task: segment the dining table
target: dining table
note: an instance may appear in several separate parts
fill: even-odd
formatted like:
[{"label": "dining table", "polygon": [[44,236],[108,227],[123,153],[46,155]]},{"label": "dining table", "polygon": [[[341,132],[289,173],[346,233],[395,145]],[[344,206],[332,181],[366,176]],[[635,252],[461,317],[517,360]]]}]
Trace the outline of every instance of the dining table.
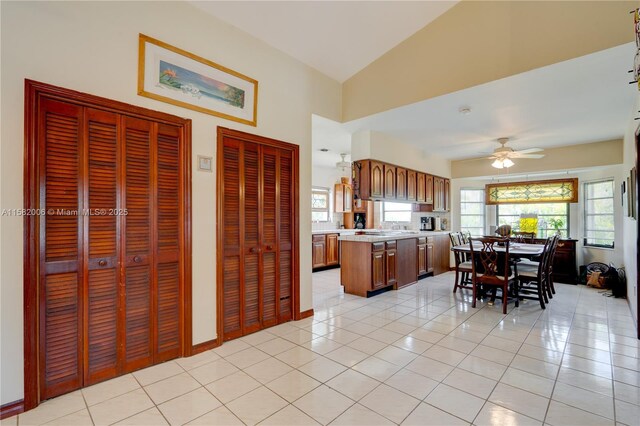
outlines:
[{"label": "dining table", "polygon": [[[515,243],[510,243],[509,248],[509,256],[517,258],[532,258],[541,255],[544,251],[545,244]],[[471,253],[471,249],[470,244],[464,244],[462,245],[457,245],[452,247],[451,250],[454,251],[466,253]],[[506,248],[495,243],[493,247],[497,253],[504,253]],[[475,249],[477,247],[478,251],[482,248],[482,244],[478,242],[473,244]]]}]

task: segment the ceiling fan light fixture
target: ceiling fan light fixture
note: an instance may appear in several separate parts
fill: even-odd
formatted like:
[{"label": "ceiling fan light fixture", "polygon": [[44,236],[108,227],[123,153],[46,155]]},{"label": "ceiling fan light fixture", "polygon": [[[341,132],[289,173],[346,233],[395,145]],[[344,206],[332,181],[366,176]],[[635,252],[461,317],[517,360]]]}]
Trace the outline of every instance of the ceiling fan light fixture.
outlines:
[{"label": "ceiling fan light fixture", "polygon": [[511,160],[509,158],[505,158],[502,163],[505,168],[509,168],[513,166],[515,163]]},{"label": "ceiling fan light fixture", "polygon": [[490,165],[493,167],[498,169],[502,169],[504,166],[503,162],[501,159],[497,159]]}]

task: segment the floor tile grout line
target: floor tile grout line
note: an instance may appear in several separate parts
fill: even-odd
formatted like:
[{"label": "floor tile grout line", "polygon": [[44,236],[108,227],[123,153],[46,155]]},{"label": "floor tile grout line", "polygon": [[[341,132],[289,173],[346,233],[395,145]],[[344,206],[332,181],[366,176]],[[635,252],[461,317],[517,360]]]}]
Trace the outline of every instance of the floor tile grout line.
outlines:
[{"label": "floor tile grout line", "polygon": [[[140,387],[147,396],[152,403],[153,405],[167,423],[168,425],[172,425],[171,424],[157,404],[155,402],[148,393],[146,389],[142,385],[137,377],[133,374],[132,375],[133,377],[136,381]],[[148,409],[136,413],[124,419],[120,420],[118,420],[118,422],[132,417],[141,413],[148,410]],[[165,401],[162,403],[167,402],[169,401]],[[172,377],[176,377],[174,376],[169,376]],[[158,382],[153,382],[156,383]]]}]

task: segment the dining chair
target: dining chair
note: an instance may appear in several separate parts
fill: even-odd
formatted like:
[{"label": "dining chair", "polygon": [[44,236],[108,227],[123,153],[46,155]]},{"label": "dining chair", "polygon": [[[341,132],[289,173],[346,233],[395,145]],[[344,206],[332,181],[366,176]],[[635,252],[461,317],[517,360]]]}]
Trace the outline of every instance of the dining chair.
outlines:
[{"label": "dining chair", "polygon": [[547,287],[546,288],[549,298],[553,298],[553,294],[556,293],[554,285],[553,274],[553,263],[555,256],[556,250],[559,244],[560,236],[555,234],[553,237],[554,239],[550,251],[549,258],[547,264],[547,268],[546,273],[547,277],[546,282]]},{"label": "dining chair", "polygon": [[[515,292],[515,306],[519,307],[519,300],[517,296],[516,276],[512,273],[509,262],[509,239],[496,237],[482,237],[480,238],[471,238],[470,244],[472,257],[472,278],[473,298],[472,307],[476,308],[476,302],[478,286],[482,285],[484,288],[491,287],[502,290],[503,314],[507,314],[507,303],[510,286]],[[504,245],[504,251],[497,252],[495,248],[497,244]],[[473,241],[481,243],[479,247],[473,245]]]},{"label": "dining chair", "polygon": [[547,273],[548,269],[548,260],[551,254],[550,252],[555,237],[550,237],[546,239],[542,255],[540,262],[520,262],[515,265],[515,269],[517,280],[517,294],[520,299],[527,299],[538,300],[542,309],[545,309],[545,304],[550,303],[547,295],[548,277]]},{"label": "dining chair", "polygon": [[[466,258],[466,254],[458,251],[454,251],[455,267],[455,277],[453,293],[456,293],[458,288],[471,288],[471,282],[470,275],[472,271],[472,263]],[[463,234],[460,232],[453,232],[449,234],[452,246],[458,246],[464,244]]]}]

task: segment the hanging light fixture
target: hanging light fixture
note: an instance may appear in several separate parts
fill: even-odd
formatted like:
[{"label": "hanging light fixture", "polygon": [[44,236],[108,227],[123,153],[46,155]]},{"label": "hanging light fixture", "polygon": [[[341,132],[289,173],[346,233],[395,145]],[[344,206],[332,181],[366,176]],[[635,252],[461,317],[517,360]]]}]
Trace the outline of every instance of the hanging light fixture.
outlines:
[{"label": "hanging light fixture", "polygon": [[336,164],[336,168],[341,169],[342,169],[343,172],[346,172],[347,169],[351,168],[351,163],[346,161],[345,158],[348,154],[344,153],[341,153],[340,155],[342,159],[338,162]]},{"label": "hanging light fixture", "polygon": [[498,158],[490,165],[495,168],[499,169],[512,167],[515,163],[511,160],[507,158],[502,159]]}]

